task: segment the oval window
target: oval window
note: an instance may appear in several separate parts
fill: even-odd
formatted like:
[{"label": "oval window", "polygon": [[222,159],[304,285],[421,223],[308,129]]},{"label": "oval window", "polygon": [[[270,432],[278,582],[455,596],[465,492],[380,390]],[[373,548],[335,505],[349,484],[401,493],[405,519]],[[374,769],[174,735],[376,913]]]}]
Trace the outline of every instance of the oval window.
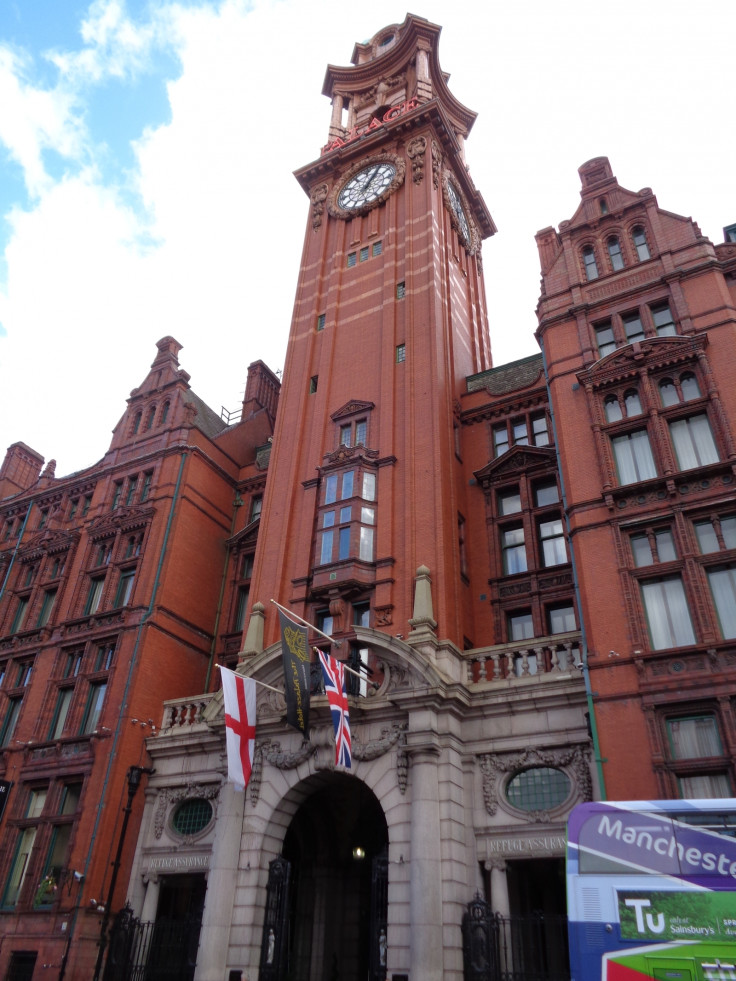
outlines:
[{"label": "oval window", "polygon": [[523,811],[539,811],[552,809],[560,805],[569,797],[571,790],[571,782],[568,776],[561,770],[549,767],[538,767],[521,771],[509,780],[506,789],[506,797],[510,804]]},{"label": "oval window", "polygon": [[213,813],[212,806],[209,801],[199,798],[183,801],[176,809],[172,818],[172,826],[175,832],[183,836],[190,836],[203,830],[210,823]]}]

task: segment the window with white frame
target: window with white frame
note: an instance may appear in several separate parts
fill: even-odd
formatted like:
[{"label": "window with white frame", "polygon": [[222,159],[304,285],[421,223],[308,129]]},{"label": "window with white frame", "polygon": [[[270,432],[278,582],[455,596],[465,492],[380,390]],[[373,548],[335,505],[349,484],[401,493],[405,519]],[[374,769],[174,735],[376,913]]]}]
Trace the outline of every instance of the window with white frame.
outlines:
[{"label": "window with white frame", "polygon": [[588,245],[583,248],[582,253],[583,266],[586,278],[590,282],[598,279],[599,275],[598,267],[595,255],[595,251],[592,245]]}]

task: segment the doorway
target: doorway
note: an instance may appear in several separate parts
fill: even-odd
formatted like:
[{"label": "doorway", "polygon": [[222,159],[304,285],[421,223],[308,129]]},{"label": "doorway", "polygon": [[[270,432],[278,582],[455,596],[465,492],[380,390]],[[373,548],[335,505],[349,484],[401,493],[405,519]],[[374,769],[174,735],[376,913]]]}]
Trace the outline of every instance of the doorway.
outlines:
[{"label": "doorway", "polygon": [[[288,884],[279,894],[280,915],[264,923],[264,940],[261,975],[292,981],[382,981],[385,977],[387,919],[387,870],[388,830],[382,808],[373,793],[357,779],[343,774],[332,774],[326,786],[321,780],[295,813],[284,839],[280,864],[289,870],[280,879]],[[284,924],[282,936],[268,938],[276,922]],[[269,957],[275,943],[283,949],[283,956]],[[274,966],[273,976],[267,971],[269,962]]]}]

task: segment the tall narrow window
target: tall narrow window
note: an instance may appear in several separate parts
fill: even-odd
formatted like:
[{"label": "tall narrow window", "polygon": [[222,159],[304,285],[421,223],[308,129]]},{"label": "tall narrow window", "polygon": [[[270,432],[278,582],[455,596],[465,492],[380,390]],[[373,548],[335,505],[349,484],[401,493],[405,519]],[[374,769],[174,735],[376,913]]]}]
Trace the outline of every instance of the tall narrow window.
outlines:
[{"label": "tall narrow window", "polygon": [[356,445],[366,445],[367,429],[367,420],[358,420],[355,424],[355,441]]},{"label": "tall narrow window", "polygon": [[351,445],[352,433],[352,424],[342,425],[340,428],[340,445],[349,447]]},{"label": "tall narrow window", "polygon": [[128,605],[130,601],[133,589],[135,573],[135,569],[128,569],[121,572],[115,599],[115,607],[118,608]]},{"label": "tall narrow window", "polygon": [[140,500],[142,504],[149,499],[152,477],[152,471],[144,472]]},{"label": "tall narrow window", "polygon": [[509,439],[508,430],[506,424],[493,427],[492,433],[494,452],[494,457],[499,457],[509,449]]},{"label": "tall narrow window", "polygon": [[396,346],[395,357],[396,363],[404,363],[406,360],[406,348],[405,344],[400,344]]},{"label": "tall narrow window", "polygon": [[376,479],[375,474],[365,472],[363,475],[363,480],[362,495],[363,500],[374,501],[376,494]]},{"label": "tall narrow window", "polygon": [[630,343],[643,339],[645,335],[641,319],[637,311],[636,313],[625,314],[622,318],[627,340]]},{"label": "tall narrow window", "polygon": [[710,569],[707,574],[715,605],[723,638],[728,639],[736,638],[736,568],[732,567]]},{"label": "tall narrow window", "polygon": [[674,420],[669,423],[669,429],[680,469],[685,470],[717,462],[719,457],[707,417],[704,413],[685,418]]},{"label": "tall narrow window", "polygon": [[65,726],[74,691],[74,688],[65,688],[59,690],[48,738],[51,740],[59,739],[63,733]]},{"label": "tall narrow window", "polygon": [[113,486],[113,496],[111,505],[111,509],[115,510],[119,506],[123,488],[123,481],[116,481]]},{"label": "tall narrow window", "polygon": [[23,628],[29,605],[30,600],[30,596],[21,596],[18,600],[14,617],[11,625],[10,632],[15,633],[21,631]]},{"label": "tall narrow window", "polygon": [[137,474],[129,478],[125,500],[125,505],[130,506],[133,501],[138,480]]},{"label": "tall narrow window", "polygon": [[100,682],[91,684],[87,703],[80,730],[81,734],[90,734],[96,730],[101,714],[107,687],[107,682]]},{"label": "tall narrow window", "polygon": [[644,430],[637,431],[613,438],[612,443],[620,484],[627,484],[656,477],[656,467],[649,442],[648,433]]},{"label": "tall narrow window", "polygon": [[8,746],[12,741],[20,712],[22,704],[22,695],[8,699],[6,711],[0,730],[0,747]]},{"label": "tall narrow window", "polygon": [[671,336],[676,334],[676,328],[668,302],[650,307],[653,321],[656,331],[659,336]]},{"label": "tall narrow window", "polygon": [[643,261],[650,259],[650,252],[648,246],[645,232],[643,226],[636,226],[633,230],[632,237],[638,260]]},{"label": "tall narrow window", "polygon": [[604,357],[616,349],[616,343],[611,322],[606,321],[594,327],[597,347],[600,357]]},{"label": "tall narrow window", "polygon": [[104,577],[95,577],[90,582],[87,598],[84,609],[84,616],[88,616],[94,614],[98,610],[101,601],[104,584]]},{"label": "tall narrow window", "polygon": [[406,294],[406,288],[405,281],[401,281],[397,283],[396,290],[396,298],[399,300],[404,299]]},{"label": "tall narrow window", "polygon": [[501,538],[504,573],[508,575],[527,571],[527,562],[523,527],[502,530]]},{"label": "tall narrow window", "polygon": [[590,281],[596,280],[599,276],[599,274],[594,250],[592,246],[586,246],[583,250],[582,254],[585,273],[587,280]]},{"label": "tall narrow window", "polygon": [[652,648],[656,650],[690,645],[695,643],[695,637],[682,581],[678,576],[650,582],[641,582],[641,592],[648,622]]},{"label": "tall narrow window", "polygon": [[540,522],[539,527],[539,533],[542,550],[543,565],[547,567],[566,563],[568,561],[566,551],[562,521],[559,517],[554,519]]},{"label": "tall narrow window", "polygon": [[57,590],[48,590],[44,592],[42,605],[37,622],[37,627],[44,627],[48,622],[52,613],[57,593]]},{"label": "tall narrow window", "polygon": [[245,624],[245,618],[249,596],[249,587],[245,586],[241,586],[238,590],[237,597],[235,614],[233,627],[234,631],[242,631]]},{"label": "tall narrow window", "polygon": [[623,268],[624,268],[624,262],[619,241],[617,237],[613,236],[607,240],[607,246],[612,268],[615,272]]},{"label": "tall narrow window", "polygon": [[542,413],[532,417],[533,444],[537,446],[546,446],[550,443],[546,413]]}]

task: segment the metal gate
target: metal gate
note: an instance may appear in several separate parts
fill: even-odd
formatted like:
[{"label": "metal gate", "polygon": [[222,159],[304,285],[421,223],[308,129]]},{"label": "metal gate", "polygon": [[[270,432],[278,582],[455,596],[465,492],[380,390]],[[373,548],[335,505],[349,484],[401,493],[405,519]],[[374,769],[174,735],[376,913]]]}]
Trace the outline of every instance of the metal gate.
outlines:
[{"label": "metal gate", "polygon": [[464,971],[464,981],[570,981],[567,933],[567,918],[563,915],[536,913],[526,915],[506,917],[493,913],[488,903],[477,896],[468,906],[462,922]]},{"label": "metal gate", "polygon": [[195,969],[201,924],[201,916],[196,916],[174,920],[165,918],[152,922],[142,922],[134,916],[132,908],[127,904],[116,916],[111,929],[107,960],[103,977],[105,981],[192,981]]},{"label": "metal gate", "polygon": [[262,937],[259,978],[263,981],[279,981],[283,977],[282,968],[285,972],[288,947],[288,912],[289,886],[291,875],[291,863],[284,858],[278,857],[269,863],[269,874],[267,888],[266,905]]}]

